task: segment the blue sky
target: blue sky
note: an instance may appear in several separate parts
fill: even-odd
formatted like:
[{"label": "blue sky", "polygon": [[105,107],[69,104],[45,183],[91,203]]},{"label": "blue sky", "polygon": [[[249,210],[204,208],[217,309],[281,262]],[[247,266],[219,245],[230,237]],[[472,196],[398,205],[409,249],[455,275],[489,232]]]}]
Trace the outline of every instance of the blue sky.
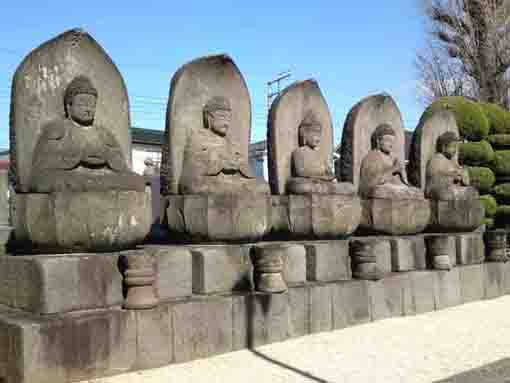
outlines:
[{"label": "blue sky", "polygon": [[424,107],[416,99],[416,74],[413,63],[417,49],[424,45],[425,33],[418,0],[369,0],[349,1],[345,0],[305,2],[291,1],[222,1],[118,1],[114,0],[58,1],[19,1],[3,1],[1,6],[2,20],[0,29],[0,148],[8,148],[9,97],[12,75],[24,56],[41,43],[68,29],[81,26],[94,36],[117,64],[127,83],[132,108],[131,115],[133,126],[164,130],[164,118],[170,80],[174,72],[183,64],[199,56],[215,53],[227,53],[231,55],[245,76],[251,94],[253,113],[252,141],[264,139],[266,132],[266,83],[281,72],[290,69],[293,81],[314,77],[319,83],[328,103],[334,120],[335,142],[339,142],[345,117],[351,107],[362,98],[373,93],[385,91],[395,98],[402,112],[406,128],[414,129]]}]

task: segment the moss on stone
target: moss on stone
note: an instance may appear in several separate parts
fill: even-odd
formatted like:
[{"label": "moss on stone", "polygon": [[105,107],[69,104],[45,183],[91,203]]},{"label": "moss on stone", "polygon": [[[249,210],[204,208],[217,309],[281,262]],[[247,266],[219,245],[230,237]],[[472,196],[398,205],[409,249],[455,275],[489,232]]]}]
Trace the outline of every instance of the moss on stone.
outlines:
[{"label": "moss on stone", "polygon": [[495,148],[501,149],[502,148],[510,148],[510,134],[493,134],[488,137],[488,140],[491,145]]},{"label": "moss on stone", "polygon": [[490,167],[494,172],[496,176],[500,175],[501,176],[510,176],[510,150],[496,150],[494,154],[493,158],[491,162]]},{"label": "moss on stone", "polygon": [[503,108],[496,104],[484,103],[479,103],[486,116],[488,120],[489,124],[489,134],[506,134],[510,133],[510,114]]},{"label": "moss on stone", "polygon": [[478,189],[481,194],[485,194],[489,193],[496,180],[495,176],[493,172],[490,168],[484,167],[468,167],[467,169],[469,173],[471,184],[474,187]]},{"label": "moss on stone", "polygon": [[477,167],[490,165],[494,157],[494,151],[491,145],[487,141],[483,140],[479,142],[475,142],[461,143],[459,146],[459,159],[461,163],[467,165]]},{"label": "moss on stone", "polygon": [[485,209],[485,215],[487,218],[491,218],[495,216],[497,209],[498,205],[496,199],[491,195],[488,194],[480,196],[480,200],[483,205]]},{"label": "moss on stone", "polygon": [[454,96],[450,97],[441,97],[430,105],[425,113],[430,113],[439,108],[443,108],[451,110],[454,113],[459,130],[460,135],[468,141],[480,141],[488,137],[490,126],[489,121],[482,107],[477,103],[460,96]]}]

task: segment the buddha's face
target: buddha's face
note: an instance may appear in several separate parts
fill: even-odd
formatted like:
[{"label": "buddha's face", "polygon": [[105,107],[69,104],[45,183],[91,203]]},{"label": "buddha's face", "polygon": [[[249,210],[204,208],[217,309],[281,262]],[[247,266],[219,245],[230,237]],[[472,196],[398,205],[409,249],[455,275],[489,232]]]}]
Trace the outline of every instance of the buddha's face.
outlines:
[{"label": "buddha's face", "polygon": [[378,149],[382,151],[382,152],[386,154],[390,154],[392,152],[394,145],[395,137],[389,134],[385,134],[378,138]]},{"label": "buddha's face", "polygon": [[454,141],[449,143],[443,147],[443,154],[449,159],[450,159],[454,158],[457,153],[458,147],[458,143]]},{"label": "buddha's face", "polygon": [[67,106],[69,115],[71,119],[77,122],[82,125],[87,126],[91,125],[93,122],[95,117],[97,97],[89,94],[77,94],[72,97],[72,102]]},{"label": "buddha's face", "polygon": [[314,127],[308,127],[304,129],[302,129],[302,133],[303,135],[302,140],[304,145],[307,146],[312,149],[315,149],[319,147],[321,142],[321,130],[320,126],[316,126]]},{"label": "buddha's face", "polygon": [[214,111],[208,112],[208,120],[209,128],[215,133],[221,136],[225,136],[227,134],[232,118],[232,114],[230,110],[218,109]]}]

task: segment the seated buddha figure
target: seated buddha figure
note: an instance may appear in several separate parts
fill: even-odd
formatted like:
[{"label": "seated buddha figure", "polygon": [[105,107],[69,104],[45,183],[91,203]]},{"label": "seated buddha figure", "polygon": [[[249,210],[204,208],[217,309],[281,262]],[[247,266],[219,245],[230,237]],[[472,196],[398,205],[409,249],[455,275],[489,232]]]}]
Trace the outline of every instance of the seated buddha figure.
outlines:
[{"label": "seated buddha figure", "polygon": [[364,198],[369,199],[373,198],[388,199],[424,199],[423,193],[420,189],[410,186],[408,181],[404,164],[396,157],[392,154],[395,138],[395,132],[389,124],[381,124],[376,129],[372,137],[372,145],[373,149],[365,156],[361,163],[360,180],[360,195]]},{"label": "seated buddha figure", "polygon": [[30,187],[31,191],[37,193],[46,193],[68,191],[78,192],[120,190],[131,190],[144,191],[145,186],[144,178],[129,170],[120,145],[112,133],[107,129],[95,123],[96,104],[98,97],[98,92],[89,79],[83,76],[79,76],[74,78],[65,90],[64,103],[66,118],[54,121],[45,126],[42,131],[34,150]]},{"label": "seated buddha figure", "polygon": [[320,148],[322,129],[321,123],[318,121],[313,113],[309,112],[305,117],[298,128],[299,140],[299,147],[292,152],[291,159],[291,177],[287,183],[287,189],[290,194],[309,194],[313,193],[324,194],[343,194],[352,195],[355,193],[354,186],[349,183],[338,183],[335,176],[328,163],[326,158],[323,158]]},{"label": "seated buddha figure", "polygon": [[214,194],[261,193],[269,194],[269,185],[256,179],[252,173],[247,160],[242,154],[238,143],[233,141],[228,134],[232,117],[232,112],[230,101],[223,97],[213,97],[205,105],[203,111],[203,128],[193,131],[184,151],[182,173],[179,188],[180,194]]},{"label": "seated buddha figure", "polygon": [[426,170],[426,186],[425,193],[426,197],[435,200],[466,200],[479,198],[479,194],[477,190],[470,186],[469,173],[459,165],[457,158],[457,145],[460,138],[453,132],[445,132],[437,139],[437,151],[428,163]]}]

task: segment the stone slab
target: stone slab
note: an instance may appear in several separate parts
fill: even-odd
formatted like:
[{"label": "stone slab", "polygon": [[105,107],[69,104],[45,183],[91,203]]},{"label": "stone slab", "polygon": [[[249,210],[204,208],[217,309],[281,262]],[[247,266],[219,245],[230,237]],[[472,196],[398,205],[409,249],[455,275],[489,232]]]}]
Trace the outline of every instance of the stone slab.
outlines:
[{"label": "stone slab", "polygon": [[386,318],[401,316],[413,312],[413,304],[411,282],[407,274],[394,274],[378,281],[368,281],[371,310],[371,318],[373,321]]},{"label": "stone slab", "polygon": [[371,318],[371,308],[370,303],[368,282],[363,280],[350,280],[352,281],[339,282],[332,285],[332,293],[333,325],[334,329],[339,329],[358,324],[370,322]]},{"label": "stone slab", "polygon": [[458,268],[454,268],[449,271],[444,271],[438,270],[436,273],[434,292],[435,296],[435,309],[439,310],[462,304],[460,273]]},{"label": "stone slab", "polygon": [[285,281],[287,285],[292,286],[301,284],[306,282],[307,266],[307,260],[306,251],[304,246],[299,244],[294,244],[286,247],[283,257],[283,270],[282,274]]},{"label": "stone slab", "polygon": [[311,316],[310,308],[310,290],[309,286],[301,286],[288,289],[289,309],[290,309],[289,332],[289,337],[297,337],[304,336],[310,333],[310,314]]},{"label": "stone slab", "polygon": [[352,279],[352,275],[351,262],[349,254],[349,241],[334,241],[310,243],[306,243],[307,279],[311,281],[330,282],[335,281],[348,280]]},{"label": "stone slab", "polygon": [[[457,264],[457,252],[456,245],[457,243],[455,235],[446,235],[447,239],[446,240],[447,243],[445,248],[448,255],[450,259],[450,263],[451,267],[455,267]],[[431,234],[429,235],[425,235],[425,241],[427,245],[426,257],[427,263],[427,268],[433,268],[433,252],[430,248],[432,241],[433,237],[442,236],[446,236],[443,234]]]},{"label": "stone slab", "polygon": [[482,300],[485,298],[485,277],[484,268],[483,264],[476,264],[474,265],[464,265],[458,267],[460,275],[462,302],[465,303]]},{"label": "stone slab", "polygon": [[148,251],[152,251],[156,259],[157,280],[156,285],[160,301],[164,301],[191,296],[192,294],[192,255],[190,250],[184,247],[170,246],[159,246],[152,248],[146,247]]},{"label": "stone slab", "polygon": [[392,271],[397,272],[417,270],[426,270],[426,252],[425,241],[422,236],[415,236],[413,237],[397,237],[390,240],[391,245],[392,263]]},{"label": "stone slab", "polygon": [[456,236],[456,256],[457,264],[462,265],[478,264],[483,262],[485,258],[485,247],[483,239],[483,233],[476,232],[476,233],[461,234]]},{"label": "stone slab", "polygon": [[69,312],[79,310],[102,308],[119,305],[123,302],[122,287],[122,275],[118,265],[118,253],[98,254],[47,256],[43,255],[33,256],[16,256],[8,255],[0,258],[0,303],[12,307],[35,313],[45,314]]},{"label": "stone slab", "polygon": [[413,304],[412,307],[412,312],[405,313],[407,315],[416,314],[420,314],[433,311],[435,310],[435,292],[436,278],[437,276],[435,271],[417,271],[409,273],[410,282],[411,282]]},{"label": "stone slab", "polygon": [[234,246],[211,245],[202,247],[191,247],[193,263],[193,293],[198,294],[205,294],[224,293],[239,290],[249,290],[253,288],[252,272],[253,268],[251,262],[248,247]]},{"label": "stone slab", "polygon": [[234,333],[233,329],[234,323],[233,300],[229,297],[225,298],[221,297],[211,297],[207,299],[194,299],[181,303],[171,304],[169,309],[171,317],[173,338],[174,361],[178,363],[189,361],[194,359],[203,358],[232,351],[234,343]]},{"label": "stone slab", "polygon": [[508,263],[493,262],[483,263],[484,270],[485,290],[485,298],[490,299],[499,297],[508,293],[508,288],[510,281],[510,272],[509,274],[510,264]]},{"label": "stone slab", "polygon": [[310,333],[314,333],[327,331],[331,331],[333,328],[333,306],[332,293],[334,285],[329,284],[327,285],[320,285],[310,286]]}]

